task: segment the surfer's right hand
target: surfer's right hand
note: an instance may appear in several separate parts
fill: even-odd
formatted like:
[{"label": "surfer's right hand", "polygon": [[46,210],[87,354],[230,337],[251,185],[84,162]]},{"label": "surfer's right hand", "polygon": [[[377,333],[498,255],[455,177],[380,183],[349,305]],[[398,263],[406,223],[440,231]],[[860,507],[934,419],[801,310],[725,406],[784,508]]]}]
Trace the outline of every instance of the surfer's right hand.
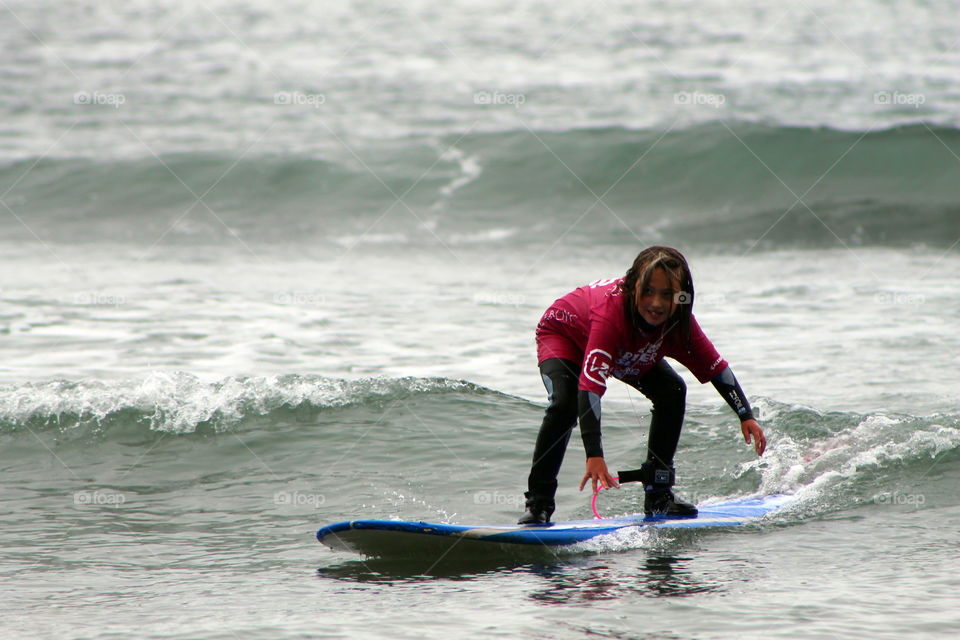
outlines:
[{"label": "surfer's right hand", "polygon": [[586,461],[586,472],[580,484],[580,490],[582,491],[588,479],[592,480],[592,487],[593,493],[597,493],[598,489],[598,480],[604,488],[608,489],[612,486],[618,488],[620,486],[616,478],[611,475],[608,470],[605,461],[603,457],[588,457]]}]

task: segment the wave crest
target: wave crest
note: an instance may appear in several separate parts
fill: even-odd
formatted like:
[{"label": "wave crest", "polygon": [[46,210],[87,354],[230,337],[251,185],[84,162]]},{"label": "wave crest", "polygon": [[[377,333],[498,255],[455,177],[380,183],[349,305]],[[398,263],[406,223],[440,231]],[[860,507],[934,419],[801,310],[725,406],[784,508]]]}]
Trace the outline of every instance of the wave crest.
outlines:
[{"label": "wave crest", "polygon": [[483,393],[483,388],[468,382],[438,378],[373,378],[346,380],[313,375],[288,375],[269,377],[233,377],[207,384],[191,374],[179,373],[154,373],[142,380],[109,382],[61,380],[0,388],[0,434],[26,430],[56,430],[67,432],[75,429],[102,431],[121,424],[146,425],[150,430],[179,434],[193,433],[203,426],[219,431],[228,429],[249,418],[265,416],[277,411],[307,408],[313,410],[335,409],[360,404],[376,404],[414,395],[452,392]]}]

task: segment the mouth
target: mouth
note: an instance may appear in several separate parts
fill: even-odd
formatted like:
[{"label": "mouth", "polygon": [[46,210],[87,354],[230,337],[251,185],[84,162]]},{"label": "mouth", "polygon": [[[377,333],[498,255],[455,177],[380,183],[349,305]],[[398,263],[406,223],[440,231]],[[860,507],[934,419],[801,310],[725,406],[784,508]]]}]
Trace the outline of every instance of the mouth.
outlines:
[{"label": "mouth", "polygon": [[656,324],[656,322],[661,321],[665,319],[666,315],[664,311],[660,310],[645,309],[644,312],[648,319],[648,321],[653,321],[652,324]]}]

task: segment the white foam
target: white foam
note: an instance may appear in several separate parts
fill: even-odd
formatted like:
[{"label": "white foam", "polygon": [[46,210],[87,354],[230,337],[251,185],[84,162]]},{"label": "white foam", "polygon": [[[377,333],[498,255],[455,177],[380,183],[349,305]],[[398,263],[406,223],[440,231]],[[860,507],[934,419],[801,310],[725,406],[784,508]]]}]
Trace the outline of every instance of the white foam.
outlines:
[{"label": "white foam", "polygon": [[427,392],[438,389],[469,389],[470,385],[456,381],[404,378],[397,379],[373,378],[351,381],[313,376],[272,376],[243,378],[231,377],[215,383],[206,383],[187,373],[155,372],[142,379],[104,382],[80,382],[58,381],[20,385],[6,385],[0,389],[0,420],[11,425],[22,425],[34,420],[60,422],[64,420],[100,423],[112,414],[131,409],[140,413],[149,423],[151,429],[176,433],[190,433],[203,423],[212,423],[218,428],[226,428],[249,416],[263,415],[282,407],[296,407],[304,403],[317,407],[341,407],[375,397],[401,392]]},{"label": "white foam", "polygon": [[928,456],[933,458],[945,451],[960,447],[960,429],[937,424],[905,427],[915,418],[877,414],[866,417],[853,427],[809,445],[800,444],[788,436],[779,438],[768,450],[763,458],[740,464],[738,472],[739,476],[756,470],[761,476],[760,493],[794,493],[801,503],[820,501],[842,484],[848,483],[871,469],[894,466],[906,461]]}]

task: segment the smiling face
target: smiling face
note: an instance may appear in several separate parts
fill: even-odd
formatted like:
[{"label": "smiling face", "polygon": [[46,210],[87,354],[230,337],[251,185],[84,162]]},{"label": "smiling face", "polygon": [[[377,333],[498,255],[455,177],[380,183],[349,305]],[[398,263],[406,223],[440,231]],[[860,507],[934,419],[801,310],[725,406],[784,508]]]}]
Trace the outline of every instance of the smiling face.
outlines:
[{"label": "smiling face", "polygon": [[649,283],[644,287],[642,280],[638,280],[635,298],[637,302],[637,310],[644,321],[653,326],[658,326],[664,323],[674,312],[675,296],[680,291],[680,285],[676,280],[672,280],[663,268],[655,268],[650,274]]}]

